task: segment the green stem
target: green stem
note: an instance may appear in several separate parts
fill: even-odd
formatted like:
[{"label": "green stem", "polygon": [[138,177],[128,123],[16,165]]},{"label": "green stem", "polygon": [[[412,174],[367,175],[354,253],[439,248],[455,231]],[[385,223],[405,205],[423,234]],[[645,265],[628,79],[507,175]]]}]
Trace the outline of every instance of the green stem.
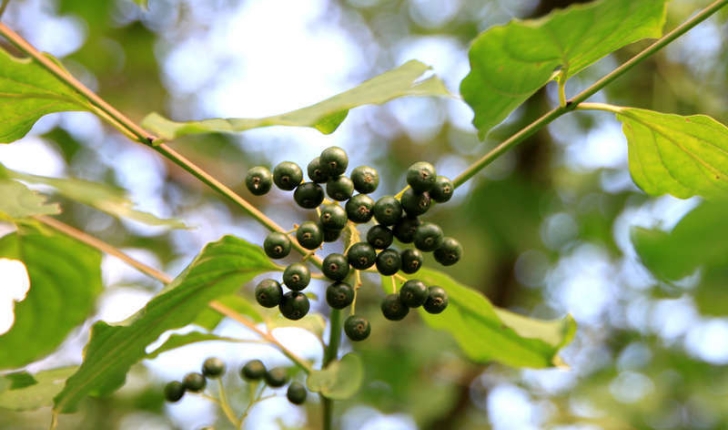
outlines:
[{"label": "green stem", "polygon": [[585,102],[579,104],[575,110],[592,110],[605,111],[617,114],[621,113],[624,110],[621,107],[609,104],[603,103],[593,103]]},{"label": "green stem", "polygon": [[[329,343],[324,352],[323,364],[322,368],[325,368],[338,357],[338,351],[341,341],[341,333],[342,329],[341,324],[341,311],[338,309],[331,309],[330,320],[331,325],[330,330]],[[322,403],[323,427],[324,430],[331,430],[333,423],[333,400],[322,395],[321,397]]]},{"label": "green stem", "polygon": [[227,399],[222,379],[218,379],[219,393],[219,402],[220,406],[224,413],[227,418],[236,429],[240,427],[242,423],[238,420]]}]

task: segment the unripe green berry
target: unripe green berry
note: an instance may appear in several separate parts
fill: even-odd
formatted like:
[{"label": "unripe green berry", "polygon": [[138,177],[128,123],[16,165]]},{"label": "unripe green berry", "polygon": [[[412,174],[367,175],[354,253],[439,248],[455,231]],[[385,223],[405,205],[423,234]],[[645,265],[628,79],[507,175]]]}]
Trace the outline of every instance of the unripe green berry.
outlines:
[{"label": "unripe green berry", "polygon": [[335,242],[338,240],[341,234],[342,230],[334,230],[324,229],[323,232],[323,240],[328,243]]},{"label": "unripe green berry", "polygon": [[279,305],[282,297],[283,293],[280,283],[272,279],[264,279],[258,283],[255,289],[255,294],[256,300],[262,307],[271,308]]},{"label": "unripe green berry", "polygon": [[401,301],[410,308],[415,308],[423,305],[426,301],[428,297],[428,288],[422,281],[416,280],[407,280],[400,289],[399,296]]},{"label": "unripe green berry", "polygon": [[432,188],[428,192],[431,199],[437,202],[442,203],[449,201],[452,197],[455,189],[454,185],[450,179],[444,176],[437,176],[434,184]]},{"label": "unripe green berry", "polygon": [[264,241],[264,250],[267,256],[273,259],[280,259],[285,257],[290,253],[291,247],[291,243],[290,238],[286,234],[279,232],[271,232],[266,237]]},{"label": "unripe green berry", "polygon": [[422,215],[428,211],[431,205],[431,199],[428,193],[417,193],[412,188],[408,188],[402,195],[401,202],[402,207],[407,214],[411,217]]},{"label": "unripe green berry", "polygon": [[364,242],[357,242],[351,246],[347,252],[347,258],[350,265],[355,269],[362,270],[369,268],[375,264],[377,255],[374,247],[368,243]]},{"label": "unripe green berry", "polygon": [[436,261],[445,266],[453,265],[459,261],[462,255],[463,249],[460,243],[456,239],[449,237],[445,237],[439,247],[434,251],[433,255]]},{"label": "unripe green berry", "polygon": [[202,369],[202,374],[206,377],[212,378],[216,378],[222,375],[225,371],[225,365],[223,361],[219,358],[215,357],[209,357],[203,362]]},{"label": "unripe green berry", "polygon": [[299,244],[306,249],[313,250],[319,247],[323,242],[323,232],[318,223],[311,221],[304,221],[296,230],[296,238]]},{"label": "unripe green berry", "polygon": [[288,387],[286,395],[287,398],[292,404],[299,405],[303,404],[305,402],[307,395],[307,391],[304,385],[298,382],[292,382]]},{"label": "unripe green berry", "polygon": [[435,183],[436,177],[436,172],[434,166],[427,162],[421,161],[415,163],[408,168],[406,176],[406,181],[415,192],[421,193],[429,191]]},{"label": "unripe green berry", "polygon": [[350,340],[355,341],[361,341],[367,338],[371,331],[371,327],[369,322],[366,318],[359,316],[355,315],[351,315],[345,320],[344,325],[344,329],[345,333]]},{"label": "unripe green berry", "polygon": [[402,320],[409,312],[409,307],[404,303],[400,299],[399,294],[388,294],[383,300],[381,305],[381,309],[384,316],[386,318],[389,320],[396,321]]},{"label": "unripe green berry", "polygon": [[256,381],[262,379],[265,375],[267,371],[265,366],[261,360],[255,359],[247,362],[241,369],[241,377],[246,380],[251,381]]},{"label": "unripe green berry", "polygon": [[399,252],[393,249],[386,249],[377,254],[376,265],[377,269],[379,273],[385,276],[394,275],[400,269],[401,265],[401,260]]},{"label": "unripe green berry", "polygon": [[176,402],[180,400],[183,396],[185,392],[185,387],[183,383],[178,381],[171,381],[165,385],[164,390],[164,396],[167,401],[172,402]]},{"label": "unripe green berry", "polygon": [[281,387],[287,383],[289,377],[286,368],[280,367],[274,367],[266,372],[264,376],[267,385],[274,388]]},{"label": "unripe green berry", "polygon": [[285,268],[283,275],[283,281],[288,288],[295,291],[299,291],[305,289],[309,284],[311,277],[310,271],[307,265],[303,263],[297,262],[291,264]]},{"label": "unripe green berry", "polygon": [[333,146],[323,150],[320,156],[320,161],[322,169],[329,174],[330,178],[341,175],[345,172],[348,165],[348,156],[343,148]]},{"label": "unripe green berry", "polygon": [[273,180],[273,176],[269,169],[262,166],[255,166],[248,171],[245,180],[246,187],[252,194],[258,196],[266,194],[272,188]]},{"label": "unripe green berry", "polygon": [[303,173],[300,167],[296,163],[288,161],[284,161],[275,166],[273,173],[273,180],[277,187],[282,190],[289,191],[293,190],[300,184],[303,179]]},{"label": "unripe green berry", "polygon": [[446,292],[443,288],[436,286],[431,286],[428,291],[428,295],[427,299],[423,305],[423,307],[428,313],[433,314],[438,314],[445,310],[448,304],[448,297]]},{"label": "unripe green berry", "polygon": [[308,164],[307,168],[307,172],[308,176],[313,182],[318,183],[325,183],[329,179],[329,175],[322,167],[320,163],[320,157],[316,157]]},{"label": "unripe green berry", "polygon": [[323,201],[325,197],[323,188],[319,185],[313,182],[306,182],[297,186],[294,192],[294,199],[299,206],[306,209],[313,209],[319,206]]},{"label": "unripe green berry", "polygon": [[349,265],[347,257],[339,253],[331,253],[324,258],[322,265],[322,273],[328,278],[335,281],[341,281],[345,279],[349,272]]},{"label": "unripe green berry", "polygon": [[325,204],[321,209],[320,218],[320,223],[325,230],[340,230],[344,228],[348,221],[346,210],[341,206],[337,204]]},{"label": "unripe green berry", "polygon": [[204,390],[206,384],[206,380],[204,376],[200,373],[195,372],[191,372],[184,377],[182,382],[186,390],[192,392],[198,392]]},{"label": "unripe green berry", "polygon": [[393,225],[399,221],[402,215],[403,211],[400,201],[392,196],[384,196],[377,200],[373,208],[374,216],[377,222],[382,225],[388,226]]},{"label": "unripe green berry", "polygon": [[414,244],[416,248],[422,251],[427,252],[433,251],[440,247],[444,239],[442,229],[436,224],[428,222],[423,222],[417,228],[414,238]]},{"label": "unripe green berry", "polygon": [[342,309],[350,305],[354,299],[354,289],[349,284],[342,282],[335,282],[327,287],[326,294],[326,301],[329,306],[335,309]]},{"label": "unripe green berry", "polygon": [[394,238],[393,233],[386,227],[382,225],[378,224],[373,226],[368,230],[367,235],[367,242],[375,248],[378,249],[385,249],[389,247],[392,243]]},{"label": "unripe green berry", "polygon": [[367,223],[373,216],[373,212],[372,210],[375,203],[372,198],[365,194],[357,194],[347,201],[345,208],[349,220],[355,223]]},{"label": "unripe green berry", "polygon": [[354,190],[354,186],[352,180],[346,176],[330,177],[326,184],[326,194],[333,199],[339,201],[345,201],[351,198]]},{"label": "unripe green berry", "polygon": [[310,308],[310,303],[308,297],[304,294],[298,291],[289,291],[283,295],[279,307],[281,314],[286,318],[292,320],[298,320],[304,317],[308,312]]},{"label": "unripe green berry", "polygon": [[418,218],[411,218],[406,216],[401,218],[392,228],[394,236],[402,243],[412,243],[414,240],[414,236],[417,228],[421,223]]},{"label": "unripe green berry", "polygon": [[415,249],[406,249],[401,252],[401,271],[407,274],[411,274],[415,273],[422,267],[424,260],[424,256],[419,250]]},{"label": "unripe green berry", "polygon": [[374,168],[367,166],[358,166],[352,171],[350,176],[357,192],[364,194],[368,194],[374,192],[377,188],[379,184],[379,174]]}]

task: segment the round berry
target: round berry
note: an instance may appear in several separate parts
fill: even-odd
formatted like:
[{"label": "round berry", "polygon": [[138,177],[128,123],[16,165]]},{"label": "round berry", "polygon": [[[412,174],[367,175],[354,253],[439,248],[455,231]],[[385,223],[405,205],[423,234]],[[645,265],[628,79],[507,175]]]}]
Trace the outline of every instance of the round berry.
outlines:
[{"label": "round berry", "polygon": [[357,194],[347,201],[345,208],[349,220],[355,223],[367,223],[373,216],[372,210],[375,203],[372,198],[365,194]]},{"label": "round berry", "polygon": [[250,381],[259,380],[265,377],[266,372],[266,368],[262,361],[257,359],[249,361],[242,367],[241,372],[241,377],[246,380]]},{"label": "round berry", "polygon": [[368,194],[374,192],[377,188],[379,184],[379,174],[374,168],[367,166],[358,166],[352,171],[350,176],[357,192],[364,194]]},{"label": "round berry", "polygon": [[299,262],[288,265],[285,269],[283,275],[283,282],[290,290],[299,291],[305,289],[309,284],[311,277],[310,270],[306,264]]},{"label": "round berry", "polygon": [[456,239],[449,237],[445,237],[439,247],[433,253],[435,260],[444,266],[452,265],[458,262],[462,255],[463,249],[460,243]]},{"label": "round berry", "polygon": [[328,243],[335,242],[338,240],[341,234],[342,230],[334,230],[324,229],[323,232],[323,240]]},{"label": "round berry", "polygon": [[434,314],[438,314],[445,310],[448,304],[448,299],[446,291],[440,287],[436,286],[429,287],[428,295],[427,299],[423,305],[423,308],[429,313]]},{"label": "round berry", "polygon": [[326,184],[326,194],[333,199],[339,201],[345,201],[351,198],[354,190],[354,186],[352,180],[346,176],[337,176],[329,179]]},{"label": "round berry", "polygon": [[183,383],[178,381],[171,381],[165,385],[164,390],[164,396],[167,401],[172,402],[176,402],[180,400],[183,396],[185,392],[185,387]]},{"label": "round berry", "polygon": [[348,165],[348,156],[344,149],[334,146],[327,148],[321,153],[320,158],[321,167],[328,173],[330,177],[341,175],[345,172]]},{"label": "round berry", "polygon": [[298,320],[304,317],[308,312],[310,308],[310,303],[308,297],[304,294],[298,291],[289,291],[283,295],[279,307],[281,314],[286,318],[290,320]]},{"label": "round berry", "polygon": [[389,247],[392,243],[394,237],[392,231],[388,228],[380,224],[372,226],[367,233],[367,242],[375,248],[378,249],[385,249]]},{"label": "round berry", "polygon": [[429,191],[434,186],[436,178],[436,172],[434,166],[427,162],[421,161],[415,163],[408,168],[406,176],[406,180],[409,186],[416,192],[421,193]]},{"label": "round berry", "polygon": [[299,206],[306,209],[313,209],[319,206],[324,201],[324,191],[321,186],[313,182],[306,182],[297,186],[293,194],[294,199]]},{"label": "round berry", "polygon": [[401,203],[402,207],[407,214],[412,217],[424,214],[428,211],[431,205],[431,198],[428,193],[417,193],[412,188],[408,188],[403,194],[401,198]]},{"label": "round berry", "polygon": [[345,321],[344,326],[344,330],[348,338],[353,341],[361,341],[365,339],[369,336],[371,329],[369,321],[365,318],[360,316],[354,315],[350,315]]},{"label": "round berry", "polygon": [[355,269],[362,270],[369,268],[375,264],[377,255],[374,247],[368,243],[364,242],[357,242],[350,247],[347,252],[348,263]]},{"label": "round berry", "polygon": [[331,253],[324,258],[322,265],[322,273],[328,278],[335,281],[341,281],[345,279],[349,272],[349,265],[347,257],[342,254],[336,253]]},{"label": "round berry", "polygon": [[433,251],[440,247],[443,242],[443,233],[441,228],[436,224],[428,222],[422,222],[417,228],[414,238],[414,244],[416,248],[422,251],[427,252]]},{"label": "round berry", "polygon": [[274,367],[266,372],[264,376],[266,382],[268,386],[276,388],[285,385],[288,381],[288,373],[285,367]]},{"label": "round berry", "polygon": [[272,188],[273,180],[273,176],[269,169],[262,166],[257,166],[250,169],[247,174],[245,180],[245,184],[248,190],[254,195],[258,196],[266,194]]},{"label": "round berry", "polygon": [[451,199],[455,189],[454,185],[450,179],[444,176],[437,176],[434,184],[432,188],[428,192],[431,199],[437,202],[442,203],[449,201]]},{"label": "round berry", "polygon": [[410,308],[415,308],[423,305],[428,297],[428,288],[422,281],[416,280],[407,280],[400,289],[399,296],[400,300],[407,306]]},{"label": "round berry", "polygon": [[206,379],[203,374],[195,372],[191,372],[184,377],[182,382],[186,390],[192,392],[198,392],[204,390],[206,383]]},{"label": "round berry", "polygon": [[319,247],[323,242],[323,232],[318,223],[311,221],[305,221],[296,229],[296,239],[301,246],[309,250],[313,250]]},{"label": "round berry", "polygon": [[401,265],[400,253],[393,249],[385,249],[378,254],[376,260],[376,266],[379,273],[386,276],[393,275],[398,271]]},{"label": "round berry", "polygon": [[292,404],[299,405],[303,404],[305,402],[307,395],[307,391],[303,384],[296,382],[292,382],[288,387],[286,395],[287,398]]},{"label": "round berry", "polygon": [[318,183],[325,183],[329,178],[329,176],[322,167],[320,161],[320,157],[315,157],[307,166],[307,172],[308,176],[313,182]]},{"label": "round berry", "polygon": [[393,225],[399,221],[403,212],[401,204],[399,200],[392,196],[384,196],[377,200],[373,208],[374,216],[377,222],[382,225],[388,226]]},{"label": "round berry", "polygon": [[420,224],[420,220],[417,218],[403,217],[392,228],[394,236],[402,243],[412,243],[414,240],[414,236],[417,228]]},{"label": "round berry", "polygon": [[424,260],[423,253],[416,249],[406,249],[401,252],[401,271],[407,274],[411,274],[415,273],[422,267]]},{"label": "round berry", "polygon": [[303,179],[303,173],[300,167],[296,163],[288,161],[284,161],[275,166],[273,173],[273,180],[276,186],[281,190],[290,191],[295,189],[300,184]]},{"label": "round berry", "polygon": [[384,316],[386,318],[389,320],[396,321],[402,320],[409,312],[409,307],[404,303],[400,299],[399,294],[388,294],[383,300],[381,305],[381,309]]},{"label": "round berry", "polygon": [[326,204],[321,208],[320,215],[320,223],[325,230],[340,230],[344,228],[348,221],[346,210],[341,206],[337,204]]},{"label": "round berry", "polygon": [[264,250],[267,256],[273,259],[280,259],[285,257],[290,253],[291,247],[291,241],[287,234],[279,232],[270,232],[264,240]]},{"label": "round berry", "polygon": [[256,300],[262,307],[271,308],[279,305],[282,297],[283,293],[280,283],[272,279],[265,279],[258,283],[255,289],[255,294]]},{"label": "round berry", "polygon": [[326,294],[326,300],[329,306],[335,309],[342,309],[350,305],[354,299],[354,289],[349,284],[342,282],[335,282],[327,287]]},{"label": "round berry", "polygon": [[202,374],[206,377],[212,378],[216,378],[222,375],[225,371],[225,366],[224,362],[220,359],[216,357],[209,357],[203,362],[202,369]]}]

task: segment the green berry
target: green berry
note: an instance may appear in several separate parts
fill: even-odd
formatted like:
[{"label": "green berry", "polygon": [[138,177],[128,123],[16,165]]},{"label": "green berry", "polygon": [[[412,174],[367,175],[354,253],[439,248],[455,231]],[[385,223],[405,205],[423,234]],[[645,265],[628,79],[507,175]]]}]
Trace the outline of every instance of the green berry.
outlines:
[{"label": "green berry", "polygon": [[421,161],[415,163],[408,168],[406,176],[406,180],[408,184],[415,192],[422,193],[429,191],[434,186],[436,178],[436,172],[434,166],[427,162]]},{"label": "green berry", "polygon": [[400,300],[400,296],[397,294],[388,294],[382,302],[381,307],[382,312],[385,318],[389,320],[396,321],[402,320],[409,312],[409,307],[404,303]]},{"label": "green berry", "polygon": [[266,382],[268,386],[276,388],[285,385],[288,381],[288,373],[285,367],[274,367],[266,372],[264,376]]},{"label": "green berry", "polygon": [[324,191],[321,186],[313,182],[306,182],[297,186],[293,194],[294,199],[299,206],[306,209],[313,209],[319,206],[324,201]]},{"label": "green berry", "polygon": [[368,243],[364,242],[357,242],[350,247],[347,252],[347,258],[350,265],[355,269],[362,270],[369,268],[375,264],[377,255],[374,247]]},{"label": "green berry", "polygon": [[428,313],[433,314],[438,314],[445,310],[448,304],[448,297],[446,292],[443,288],[436,286],[429,287],[428,295],[427,299],[423,305],[423,307]]},{"label": "green berry", "polygon": [[279,232],[271,232],[266,237],[264,241],[264,250],[267,256],[273,259],[280,259],[285,257],[290,253],[291,247],[291,241],[287,234]]},{"label": "green berry", "polygon": [[225,366],[224,362],[220,359],[216,357],[209,357],[203,362],[202,369],[202,374],[206,377],[213,378],[217,378],[225,372]]},{"label": "green berry", "polygon": [[318,223],[311,221],[305,221],[296,229],[296,238],[299,244],[306,249],[313,250],[319,247],[323,242],[323,232]]},{"label": "green berry", "polygon": [[296,163],[288,161],[284,161],[275,166],[273,173],[273,180],[276,186],[281,190],[290,191],[295,189],[300,184],[303,179],[303,173],[300,167]]},{"label": "green berry", "polygon": [[428,297],[428,288],[422,281],[416,280],[407,280],[400,289],[399,296],[400,300],[407,306],[410,308],[415,308],[423,305],[426,301]]},{"label": "green berry", "polygon": [[428,192],[431,199],[437,202],[442,203],[449,201],[451,199],[455,189],[454,185],[450,179],[444,176],[437,176],[434,184],[432,188]]},{"label": "green berry", "polygon": [[248,171],[245,180],[246,187],[252,194],[258,196],[266,194],[272,188],[273,180],[273,176],[269,169],[262,166],[255,166]]},{"label": "green berry", "polygon": [[298,320],[304,317],[308,312],[310,308],[310,303],[308,297],[304,294],[298,291],[289,291],[283,295],[279,307],[281,314],[286,318],[290,320]]},{"label": "green berry", "polygon": [[431,198],[428,193],[417,193],[412,188],[408,188],[403,194],[401,198],[401,204],[403,209],[409,216],[413,217],[421,215],[427,212],[431,205]]},{"label": "green berry", "polygon": [[165,385],[164,390],[164,396],[167,401],[172,402],[176,402],[180,400],[183,396],[186,390],[184,384],[178,381],[171,381]]},{"label": "green berry", "polygon": [[445,266],[453,265],[459,261],[462,255],[463,249],[460,243],[456,239],[449,237],[445,237],[439,247],[434,251],[433,255],[436,261]]},{"label": "green berry", "polygon": [[307,168],[307,172],[308,176],[313,182],[318,183],[325,183],[329,178],[329,176],[322,167],[320,163],[320,157],[316,157],[308,164]]},{"label": "green berry", "polygon": [[267,371],[265,366],[262,361],[256,359],[249,361],[242,367],[241,372],[241,377],[246,380],[251,381],[263,379]]},{"label": "green berry", "polygon": [[368,194],[374,192],[377,188],[379,184],[379,174],[374,168],[367,166],[358,166],[352,171],[350,176],[357,192],[364,194]]},{"label": "green berry", "polygon": [[399,200],[392,196],[384,196],[377,200],[373,208],[374,216],[377,222],[382,225],[388,226],[396,224],[400,219],[403,212],[401,204]]},{"label": "green berry", "polygon": [[378,224],[373,226],[368,230],[367,235],[367,242],[375,248],[378,249],[385,249],[389,247],[392,243],[394,238],[392,231],[386,227]]},{"label": "green berry", "polygon": [[379,273],[385,276],[394,275],[400,269],[401,265],[401,260],[399,252],[393,249],[385,249],[378,254],[376,260],[376,266]]},{"label": "green berry", "polygon": [[182,382],[186,390],[192,392],[198,392],[204,390],[206,383],[206,379],[203,374],[195,372],[191,372],[184,377]]},{"label": "green berry", "polygon": [[325,149],[320,156],[320,161],[322,169],[332,177],[341,175],[345,172],[348,165],[348,157],[345,151],[339,147],[334,146]]},{"label": "green berry", "polygon": [[365,318],[360,316],[354,315],[350,315],[345,321],[344,326],[344,330],[348,338],[353,341],[361,341],[365,339],[369,336],[371,329],[369,321]]},{"label": "green berry", "polygon": [[290,290],[299,291],[305,289],[309,284],[311,277],[310,271],[307,265],[303,263],[298,262],[288,265],[285,269],[283,275],[283,282]]},{"label": "green berry", "polygon": [[258,283],[255,289],[255,294],[256,300],[262,307],[271,308],[279,305],[282,297],[283,293],[280,283],[272,279],[265,279]]},{"label": "green berry", "polygon": [[323,240],[328,243],[335,242],[338,240],[341,234],[342,230],[334,230],[324,229],[323,232]]},{"label": "green berry", "polygon": [[417,228],[420,224],[420,220],[417,218],[403,217],[392,228],[394,236],[402,243],[412,243],[414,240],[414,236]]},{"label": "green berry", "polygon": [[422,267],[424,260],[423,253],[416,249],[406,249],[401,252],[401,271],[407,274],[411,274],[415,273]]},{"label": "green berry", "polygon": [[303,404],[305,402],[307,395],[307,391],[304,385],[298,382],[292,382],[288,387],[286,395],[287,398],[292,404],[299,405]]},{"label": "green berry", "polygon": [[349,265],[347,257],[339,253],[331,253],[324,258],[322,265],[322,273],[328,278],[335,281],[341,281],[345,279],[349,272]]},{"label": "green berry", "polygon": [[367,223],[373,216],[373,212],[372,210],[375,203],[372,198],[365,194],[357,194],[347,201],[345,208],[349,220],[355,223]]},{"label": "green berry", "polygon": [[348,306],[353,302],[355,293],[353,288],[349,284],[342,282],[335,282],[327,287],[326,294],[326,301],[329,306],[335,309],[342,309]]},{"label": "green berry", "polygon": [[428,222],[422,222],[417,228],[414,238],[414,244],[416,248],[422,251],[427,252],[433,251],[440,247],[443,242],[443,233],[441,228],[436,224]]},{"label": "green berry", "polygon": [[320,217],[320,223],[325,230],[341,230],[346,226],[348,219],[345,208],[337,204],[326,204],[321,208]]},{"label": "green berry", "polygon": [[339,201],[345,201],[351,198],[354,190],[354,186],[352,180],[346,176],[337,176],[329,179],[326,184],[326,194],[333,199]]}]

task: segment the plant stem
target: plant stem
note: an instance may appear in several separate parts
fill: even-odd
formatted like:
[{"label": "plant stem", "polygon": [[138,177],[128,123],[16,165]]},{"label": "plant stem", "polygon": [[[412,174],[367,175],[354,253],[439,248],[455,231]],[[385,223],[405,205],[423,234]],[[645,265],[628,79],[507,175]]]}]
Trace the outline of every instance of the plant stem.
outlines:
[{"label": "plant stem", "polygon": [[617,114],[622,112],[623,108],[614,105],[603,103],[593,103],[585,102],[579,104],[575,110],[594,110],[611,112]]},{"label": "plant stem", "polygon": [[[326,368],[330,363],[336,360],[341,340],[341,311],[338,309],[332,309],[330,316],[330,330],[329,343],[324,352],[323,364],[322,368]],[[331,430],[333,422],[333,400],[322,395],[321,396],[322,402],[323,430]]]},{"label": "plant stem", "polygon": [[219,393],[219,402],[220,406],[228,420],[233,424],[236,429],[240,427],[242,423],[238,420],[227,399],[224,386],[222,379],[218,379]]}]

